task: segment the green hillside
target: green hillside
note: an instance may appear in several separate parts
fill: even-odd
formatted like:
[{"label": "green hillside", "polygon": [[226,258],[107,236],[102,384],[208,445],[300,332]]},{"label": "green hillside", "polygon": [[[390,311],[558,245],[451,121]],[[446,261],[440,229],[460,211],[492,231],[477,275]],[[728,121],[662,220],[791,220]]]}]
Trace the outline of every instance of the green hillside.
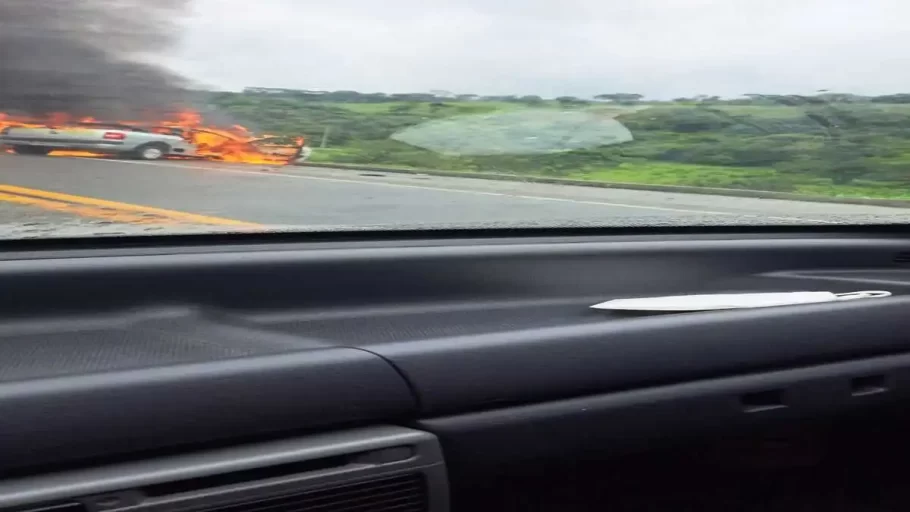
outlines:
[{"label": "green hillside", "polygon": [[[701,186],[779,191],[831,196],[910,199],[910,98],[903,95],[867,98],[778,96],[731,100],[681,100],[674,102],[628,102],[621,104],[562,98],[558,101],[532,97],[497,99],[438,99],[417,95],[403,99],[353,93],[333,98],[217,93],[209,100],[216,108],[267,133],[286,135],[305,134],[315,150],[311,161],[569,178],[598,181]],[[431,150],[394,140],[408,137],[440,146]],[[626,140],[619,136],[620,132],[631,134]],[[591,130],[612,131],[605,135]],[[576,117],[593,121],[573,121]]]}]

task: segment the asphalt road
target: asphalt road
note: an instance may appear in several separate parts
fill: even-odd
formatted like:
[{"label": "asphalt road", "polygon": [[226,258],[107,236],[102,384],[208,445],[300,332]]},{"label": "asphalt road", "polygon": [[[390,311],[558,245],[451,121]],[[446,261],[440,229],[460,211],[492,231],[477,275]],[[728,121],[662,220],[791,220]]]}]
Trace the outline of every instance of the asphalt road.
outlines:
[{"label": "asphalt road", "polygon": [[[0,153],[0,224],[10,225],[33,221],[40,212],[46,224],[85,220],[87,226],[127,226],[161,230],[162,225],[252,227],[259,225],[312,228],[365,225],[474,224],[495,222],[545,224],[582,223],[610,223],[611,219],[637,218],[656,223],[683,217],[723,220],[744,217],[787,223],[826,223],[851,216],[876,216],[910,222],[910,209],[641,191],[357,171],[307,167],[269,167],[190,161],[142,162],[116,160],[18,156]],[[79,208],[65,206],[74,202]]]}]

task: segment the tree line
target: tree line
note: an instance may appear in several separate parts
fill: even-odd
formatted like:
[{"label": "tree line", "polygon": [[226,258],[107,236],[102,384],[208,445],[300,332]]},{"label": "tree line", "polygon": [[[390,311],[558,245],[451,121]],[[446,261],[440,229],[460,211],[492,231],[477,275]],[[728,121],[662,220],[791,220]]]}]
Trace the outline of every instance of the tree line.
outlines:
[{"label": "tree line", "polygon": [[[541,104],[549,100],[539,95],[501,95],[418,93],[385,93],[379,92],[367,93],[350,90],[326,91],[316,91],[285,89],[246,88],[242,94],[249,95],[293,98],[329,102],[372,103],[399,102],[478,101],[507,102],[529,104]],[[674,98],[671,103],[695,104],[760,105],[774,103],[784,105],[796,103],[861,103],[910,104],[910,93],[903,93],[869,96],[823,91],[813,95],[745,94],[739,97],[725,98],[715,95],[698,95]],[[617,92],[597,94],[589,98],[565,95],[549,99],[561,103],[588,104],[598,102],[608,102],[627,105],[636,104],[646,100],[645,94]]]}]

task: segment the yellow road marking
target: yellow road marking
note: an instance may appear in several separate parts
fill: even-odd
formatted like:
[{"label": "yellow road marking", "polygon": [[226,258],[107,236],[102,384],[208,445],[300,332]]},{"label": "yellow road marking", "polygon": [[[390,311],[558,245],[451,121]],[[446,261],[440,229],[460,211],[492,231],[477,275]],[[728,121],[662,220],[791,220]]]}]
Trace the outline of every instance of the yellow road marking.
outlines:
[{"label": "yellow road marking", "polygon": [[89,206],[67,203],[32,197],[10,194],[0,192],[0,202],[5,202],[38,207],[46,210],[67,213],[92,218],[96,218],[118,223],[141,224],[176,224],[173,222],[162,221],[160,217],[143,216],[127,212],[123,212]]},{"label": "yellow road marking", "polygon": [[0,185],[0,201],[36,206],[50,210],[76,214],[82,216],[126,223],[157,224],[195,224],[258,228],[263,225],[248,222],[153,207],[35,189],[9,185]]}]

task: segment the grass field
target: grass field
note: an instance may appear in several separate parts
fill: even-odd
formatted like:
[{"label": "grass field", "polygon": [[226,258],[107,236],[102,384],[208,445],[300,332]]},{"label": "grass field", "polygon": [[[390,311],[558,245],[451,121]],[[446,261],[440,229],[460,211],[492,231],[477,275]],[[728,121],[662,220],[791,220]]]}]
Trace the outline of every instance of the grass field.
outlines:
[{"label": "grass field", "polygon": [[[592,167],[576,170],[560,178],[593,182],[706,187],[752,190],[775,190],[774,184],[782,177],[774,168],[750,168],[726,166],[714,166],[652,162],[627,162],[614,167]],[[834,185],[822,178],[805,178],[786,191],[805,195],[842,198],[869,198],[910,200],[910,192],[903,183],[891,182],[858,181],[850,185]],[[331,148],[315,151],[310,161],[315,164],[346,163],[347,157],[356,156],[360,151],[356,148]],[[428,169],[412,166],[391,163],[374,165],[391,169],[412,170],[418,171]],[[554,177],[546,173],[504,173],[519,176]],[[467,173],[485,172],[481,169],[464,169],[449,169]]]}]

